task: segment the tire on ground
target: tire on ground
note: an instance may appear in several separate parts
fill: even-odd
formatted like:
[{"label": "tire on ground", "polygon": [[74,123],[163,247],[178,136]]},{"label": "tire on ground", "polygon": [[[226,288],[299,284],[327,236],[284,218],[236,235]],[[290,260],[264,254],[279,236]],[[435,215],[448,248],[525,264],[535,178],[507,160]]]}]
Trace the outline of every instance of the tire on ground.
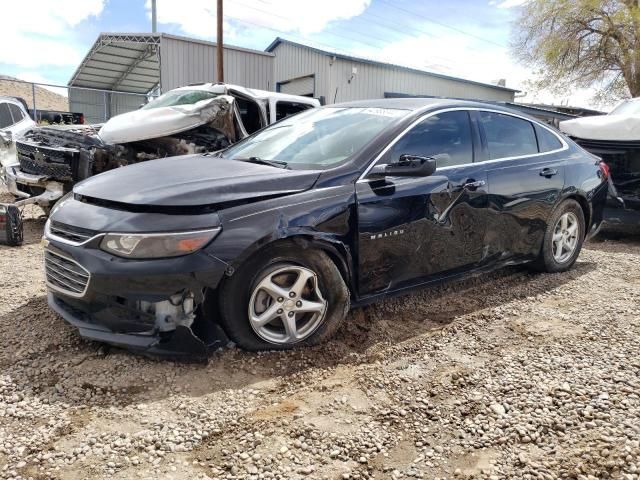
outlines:
[{"label": "tire on ground", "polygon": [[[220,322],[228,337],[241,347],[250,351],[269,350],[282,350],[300,346],[310,346],[324,342],[335,333],[348,313],[350,305],[349,291],[337,266],[325,252],[311,248],[304,248],[291,242],[285,242],[264,248],[239,267],[233,275],[225,280],[221,287],[219,298]],[[323,321],[310,336],[296,343],[282,344],[268,342],[256,334],[249,321],[248,312],[252,292],[264,274],[284,265],[292,265],[304,267],[316,273],[320,290],[327,303],[327,308]]]},{"label": "tire on ground", "polygon": [[[534,270],[551,273],[561,272],[569,270],[573,265],[579,256],[585,237],[585,220],[584,213],[580,204],[576,201],[571,199],[567,199],[557,206],[553,212],[548,222],[544,237],[541,251],[537,259],[530,265]],[[578,220],[578,226],[579,230],[576,247],[572,255],[566,260],[560,263],[554,258],[553,251],[553,237],[556,225],[561,217],[568,212],[575,214]]]}]

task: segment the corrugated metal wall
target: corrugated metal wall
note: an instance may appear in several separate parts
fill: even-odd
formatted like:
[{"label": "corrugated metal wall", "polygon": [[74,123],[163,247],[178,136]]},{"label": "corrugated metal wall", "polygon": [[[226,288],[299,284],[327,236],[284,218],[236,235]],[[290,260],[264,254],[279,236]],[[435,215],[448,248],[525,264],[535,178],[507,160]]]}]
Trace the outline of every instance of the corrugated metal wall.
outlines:
[{"label": "corrugated metal wall", "polygon": [[128,95],[113,93],[109,94],[110,100],[110,112],[112,117],[127,112],[137,110],[140,106],[142,104],[146,103],[146,96]]},{"label": "corrugated metal wall", "polygon": [[[193,83],[217,81],[216,68],[216,45],[210,42],[194,41],[163,35],[161,42],[161,83],[163,92]],[[263,90],[274,90],[273,71],[273,54],[258,53],[248,50],[225,47],[224,52],[224,64],[225,82]]]},{"label": "corrugated metal wall", "polygon": [[101,123],[105,121],[105,99],[102,92],[98,92],[86,90],[76,90],[71,88],[68,95],[69,101],[69,107],[71,112],[76,112],[83,113],[85,118],[85,123],[93,124],[94,123]]},{"label": "corrugated metal wall", "polygon": [[83,113],[85,118],[85,123],[91,124],[98,123],[102,123],[113,116],[138,109],[141,104],[145,102],[145,95],[139,95],[121,94],[69,88],[69,107],[71,112]]},{"label": "corrugated metal wall", "polygon": [[[391,92],[408,94],[484,100],[513,101],[513,92],[455,80],[436,77],[389,66],[376,65],[360,62],[337,59],[331,67],[331,85],[334,92],[338,89],[336,98],[337,102],[374,98],[383,98],[385,92]],[[357,72],[349,84],[348,81],[352,74],[353,68],[357,68]]]},{"label": "corrugated metal wall", "polygon": [[276,56],[274,60],[274,79],[276,83],[283,82],[302,77],[309,76],[315,74],[315,90],[313,93],[315,97],[325,96],[325,100],[330,103],[327,96],[329,92],[329,58],[309,49],[299,47],[286,43],[281,43],[276,48],[274,52]]},{"label": "corrugated metal wall", "polygon": [[[327,103],[376,98],[384,98],[385,92],[484,100],[513,101],[514,97],[513,92],[451,79],[442,78],[410,71],[401,68],[373,64],[336,58],[335,61],[330,55],[284,42],[278,45],[275,50],[275,82],[283,82],[299,77],[315,73],[316,97],[324,96]],[[357,68],[357,73],[349,84],[353,67]]]}]

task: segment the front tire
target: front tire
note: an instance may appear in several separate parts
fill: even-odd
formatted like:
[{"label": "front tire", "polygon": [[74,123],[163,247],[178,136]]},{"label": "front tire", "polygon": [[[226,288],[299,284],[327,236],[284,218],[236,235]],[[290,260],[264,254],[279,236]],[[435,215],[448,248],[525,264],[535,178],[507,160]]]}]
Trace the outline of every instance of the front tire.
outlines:
[{"label": "front tire", "polygon": [[553,273],[566,271],[571,268],[579,256],[585,237],[585,224],[584,213],[580,205],[574,200],[569,199],[564,201],[554,210],[548,223],[539,257],[532,265],[535,270]]},{"label": "front tire", "polygon": [[291,349],[295,346],[309,346],[318,344],[330,338],[340,326],[349,309],[349,292],[337,267],[327,254],[320,250],[304,249],[292,243],[269,247],[250,258],[221,286],[220,297],[221,324],[230,339],[243,348],[251,351]]}]

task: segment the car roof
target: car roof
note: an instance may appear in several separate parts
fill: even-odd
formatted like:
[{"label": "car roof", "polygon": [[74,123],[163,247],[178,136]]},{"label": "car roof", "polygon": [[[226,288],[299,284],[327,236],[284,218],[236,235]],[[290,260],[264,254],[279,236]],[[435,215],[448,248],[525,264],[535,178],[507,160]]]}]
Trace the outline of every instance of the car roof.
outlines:
[{"label": "car roof", "polygon": [[376,108],[405,109],[413,112],[420,111],[425,111],[446,108],[477,108],[504,111],[504,112],[513,113],[523,116],[521,112],[488,102],[441,98],[411,97],[405,98],[394,98],[363,100],[340,103],[329,105],[329,107],[356,108]]},{"label": "car roof", "polygon": [[23,107],[22,103],[17,97],[7,96],[0,96],[0,101],[5,102],[13,103],[20,106],[21,107]]}]

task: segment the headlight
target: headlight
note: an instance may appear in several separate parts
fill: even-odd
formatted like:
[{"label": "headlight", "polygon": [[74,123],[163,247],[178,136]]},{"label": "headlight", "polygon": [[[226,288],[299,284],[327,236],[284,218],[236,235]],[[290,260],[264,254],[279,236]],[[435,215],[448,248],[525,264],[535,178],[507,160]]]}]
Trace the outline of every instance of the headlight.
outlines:
[{"label": "headlight", "polygon": [[185,232],[165,233],[146,233],[140,234],[112,233],[106,234],[100,244],[100,248],[105,251],[121,257],[140,259],[175,257],[189,254],[201,249],[217,236],[222,228],[214,228],[205,230]]}]

